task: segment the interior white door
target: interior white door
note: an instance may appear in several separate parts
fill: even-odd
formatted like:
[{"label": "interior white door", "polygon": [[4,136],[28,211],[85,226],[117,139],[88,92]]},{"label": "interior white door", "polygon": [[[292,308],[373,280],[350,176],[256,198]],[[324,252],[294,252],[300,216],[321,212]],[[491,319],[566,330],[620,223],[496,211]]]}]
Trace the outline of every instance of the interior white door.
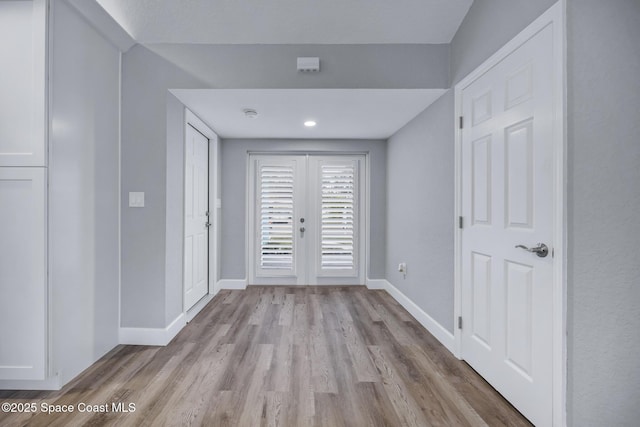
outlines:
[{"label": "interior white door", "polygon": [[208,240],[210,223],[209,218],[209,139],[188,123],[186,127],[185,150],[185,172],[184,253],[184,309],[187,310],[208,293]]},{"label": "interior white door", "polygon": [[[462,132],[462,208],[464,223],[462,234],[462,357],[533,423],[542,426],[552,424],[552,360],[553,340],[552,319],[553,291],[553,258],[551,244],[553,236],[553,51],[552,27],[547,27],[462,90],[462,102],[464,125]],[[548,246],[548,254],[541,249],[537,253],[526,251],[542,244]]]},{"label": "interior white door", "polygon": [[320,284],[362,284],[364,275],[362,235],[363,212],[360,208],[362,198],[361,173],[364,160],[363,156],[251,155],[250,160],[251,168],[250,213],[250,273],[249,284],[315,285]]}]

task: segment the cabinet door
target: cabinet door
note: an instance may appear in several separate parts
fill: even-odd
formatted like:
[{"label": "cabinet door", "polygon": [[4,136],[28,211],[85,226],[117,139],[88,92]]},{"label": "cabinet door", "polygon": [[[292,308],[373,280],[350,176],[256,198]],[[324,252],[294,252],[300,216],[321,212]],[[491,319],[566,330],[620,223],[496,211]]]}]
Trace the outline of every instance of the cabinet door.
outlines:
[{"label": "cabinet door", "polygon": [[13,380],[41,380],[45,377],[46,344],[46,168],[6,168],[0,168],[0,379]]},{"label": "cabinet door", "polygon": [[46,49],[46,0],[21,1],[6,0],[0,2],[0,56],[2,60],[0,84],[0,166],[45,166],[46,156],[46,124],[45,115],[46,99],[45,95]]}]

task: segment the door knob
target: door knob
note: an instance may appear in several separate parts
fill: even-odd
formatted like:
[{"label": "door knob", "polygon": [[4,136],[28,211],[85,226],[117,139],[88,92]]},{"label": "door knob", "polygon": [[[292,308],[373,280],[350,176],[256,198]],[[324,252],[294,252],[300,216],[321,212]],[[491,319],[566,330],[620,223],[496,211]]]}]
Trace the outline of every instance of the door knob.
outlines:
[{"label": "door knob", "polygon": [[547,256],[549,252],[549,250],[547,246],[543,243],[538,243],[537,246],[529,248],[523,245],[518,245],[514,247],[519,248],[520,248],[532,253],[535,253],[537,256],[542,258]]},{"label": "door knob", "polygon": [[303,233],[305,232],[305,227],[300,227],[300,232]]}]

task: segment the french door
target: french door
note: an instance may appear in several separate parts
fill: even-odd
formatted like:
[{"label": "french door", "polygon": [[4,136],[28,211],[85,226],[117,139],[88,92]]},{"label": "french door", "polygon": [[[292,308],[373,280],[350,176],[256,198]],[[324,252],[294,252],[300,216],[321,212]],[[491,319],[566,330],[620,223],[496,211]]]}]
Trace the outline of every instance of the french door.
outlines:
[{"label": "french door", "polygon": [[250,155],[250,229],[249,284],[288,284],[293,285],[344,284],[364,284],[364,187],[362,179],[365,162],[364,156],[342,155]]}]

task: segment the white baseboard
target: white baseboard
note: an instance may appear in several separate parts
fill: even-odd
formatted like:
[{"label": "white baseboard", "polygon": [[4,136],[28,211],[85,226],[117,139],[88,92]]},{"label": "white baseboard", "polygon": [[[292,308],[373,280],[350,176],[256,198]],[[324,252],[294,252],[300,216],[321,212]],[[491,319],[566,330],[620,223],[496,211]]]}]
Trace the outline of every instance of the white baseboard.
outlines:
[{"label": "white baseboard", "polygon": [[0,390],[60,390],[62,386],[60,379],[60,374],[44,380],[0,380]]},{"label": "white baseboard", "polygon": [[384,289],[401,305],[424,327],[453,354],[456,355],[456,341],[454,335],[450,332],[418,306],[398,289],[389,282],[385,280],[376,280],[374,285],[381,285],[377,282],[384,282],[385,288],[379,287],[373,288],[368,285],[369,289]]},{"label": "white baseboard", "polygon": [[220,279],[216,284],[215,289],[219,290],[222,289],[238,290],[242,290],[246,289],[247,285],[246,279]]},{"label": "white baseboard", "polygon": [[183,312],[165,328],[131,328],[121,327],[119,331],[119,343],[129,345],[142,345],[165,346],[175,337],[186,324],[186,318]]},{"label": "white baseboard", "polygon": [[200,300],[191,308],[187,311],[186,316],[186,322],[188,323],[192,321],[199,313],[213,298],[218,292],[214,292],[206,295]]},{"label": "white baseboard", "polygon": [[382,289],[386,290],[390,285],[390,283],[385,279],[371,279],[367,278],[366,281],[366,287],[369,289]]}]

